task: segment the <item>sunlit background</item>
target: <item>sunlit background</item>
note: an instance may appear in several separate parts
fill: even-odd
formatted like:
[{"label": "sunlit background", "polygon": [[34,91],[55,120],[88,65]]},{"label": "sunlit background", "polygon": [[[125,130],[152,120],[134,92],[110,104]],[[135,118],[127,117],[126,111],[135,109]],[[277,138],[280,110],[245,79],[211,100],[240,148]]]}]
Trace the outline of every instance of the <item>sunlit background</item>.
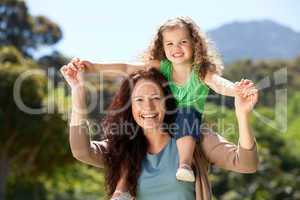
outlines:
[{"label": "sunlit background", "polygon": [[132,0],[126,1],[103,1],[93,0],[87,1],[57,0],[27,0],[30,12],[34,15],[44,15],[48,17],[60,26],[63,31],[63,38],[57,45],[57,49],[69,56],[75,56],[97,61],[114,60],[124,60],[129,61],[134,60],[142,51],[146,49],[160,24],[164,22],[166,19],[178,16],[189,16],[196,21],[201,28],[206,31],[212,30],[226,24],[239,21],[244,22],[255,20],[271,20],[280,24],[287,26],[296,31],[300,31],[299,14],[300,6],[300,2],[296,0],[266,0],[262,1],[258,0],[248,0],[244,1],[234,0],[225,1],[209,0],[193,0],[179,1],[169,0],[161,1],[157,0],[147,1]]}]

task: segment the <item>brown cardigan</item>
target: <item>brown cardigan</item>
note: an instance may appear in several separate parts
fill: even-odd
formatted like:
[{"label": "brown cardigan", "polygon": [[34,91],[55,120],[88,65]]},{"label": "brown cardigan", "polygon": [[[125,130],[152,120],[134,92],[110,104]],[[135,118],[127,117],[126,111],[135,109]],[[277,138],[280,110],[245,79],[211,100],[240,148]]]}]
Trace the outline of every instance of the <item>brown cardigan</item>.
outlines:
[{"label": "brown cardigan", "polygon": [[[195,189],[196,193],[196,200],[211,200],[212,198],[211,186],[208,177],[208,171],[209,165],[214,165],[221,168],[241,173],[252,173],[256,172],[258,164],[258,157],[256,144],[249,150],[243,148],[239,145],[232,144],[219,135],[208,130],[202,130],[203,136],[199,145],[197,145],[194,155],[194,162],[197,168]],[[84,125],[70,126],[70,135],[69,140],[72,153],[75,158],[83,162],[96,167],[103,167],[102,153],[100,149],[100,145],[105,145],[105,141],[91,141],[89,135],[88,129],[85,123]]]}]

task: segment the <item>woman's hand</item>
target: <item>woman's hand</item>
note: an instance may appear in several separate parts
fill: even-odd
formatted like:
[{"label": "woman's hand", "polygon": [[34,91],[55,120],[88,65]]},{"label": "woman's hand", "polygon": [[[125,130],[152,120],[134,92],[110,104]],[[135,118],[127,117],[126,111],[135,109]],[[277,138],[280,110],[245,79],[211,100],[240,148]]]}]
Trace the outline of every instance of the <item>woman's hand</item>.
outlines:
[{"label": "woman's hand", "polygon": [[83,79],[83,74],[84,68],[82,65],[81,67],[77,64],[79,61],[79,59],[77,58],[73,58],[68,64],[61,67],[60,71],[67,82],[72,89],[73,89],[79,86],[79,85],[83,85],[84,80]]},{"label": "woman's hand", "polygon": [[235,109],[237,114],[246,114],[250,113],[253,109],[258,100],[258,91],[253,82],[249,80],[245,79],[246,80],[243,79],[239,82],[235,83],[235,87],[237,88],[238,94],[235,98]]}]

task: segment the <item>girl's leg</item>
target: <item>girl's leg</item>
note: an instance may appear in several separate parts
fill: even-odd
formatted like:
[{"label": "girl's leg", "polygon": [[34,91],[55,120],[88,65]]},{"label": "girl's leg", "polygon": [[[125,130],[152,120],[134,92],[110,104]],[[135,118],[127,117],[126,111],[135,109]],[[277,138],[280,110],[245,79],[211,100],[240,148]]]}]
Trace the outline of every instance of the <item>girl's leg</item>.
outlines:
[{"label": "girl's leg", "polygon": [[196,142],[194,138],[191,136],[185,136],[176,140],[179,156],[179,167],[183,167],[186,165],[191,166]]},{"label": "girl's leg", "polygon": [[128,191],[127,183],[126,181],[127,173],[122,173],[121,177],[118,182],[116,188],[116,189],[111,198],[111,200],[131,200],[132,198]]},{"label": "girl's leg", "polygon": [[179,108],[176,117],[175,122],[178,128],[174,132],[176,140],[179,157],[179,167],[176,174],[176,179],[183,181],[195,182],[195,176],[191,166],[192,166],[193,155],[194,153],[196,142],[200,140],[201,133],[200,129],[202,114],[195,109],[190,107],[186,108]]},{"label": "girl's leg", "polygon": [[196,143],[195,139],[191,136],[185,136],[176,140],[177,144],[178,151],[179,157],[179,167],[176,174],[176,178],[179,180],[183,181],[194,182],[195,180],[195,176],[191,166],[192,166],[192,163],[193,155]]}]

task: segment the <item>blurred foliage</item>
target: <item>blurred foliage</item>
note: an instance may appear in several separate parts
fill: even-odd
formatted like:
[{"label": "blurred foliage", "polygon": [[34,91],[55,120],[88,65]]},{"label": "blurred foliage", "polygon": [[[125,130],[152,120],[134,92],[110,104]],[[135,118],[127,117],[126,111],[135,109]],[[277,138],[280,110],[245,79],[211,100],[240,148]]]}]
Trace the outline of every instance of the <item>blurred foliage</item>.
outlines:
[{"label": "blurred foliage", "polygon": [[[300,109],[299,105],[300,97],[299,86],[300,88],[299,75],[300,57],[293,60],[256,61],[256,62],[248,60],[244,61],[238,61],[227,67],[223,75],[230,79],[238,81],[242,78],[247,78],[255,81],[260,89],[260,97],[259,102],[255,109],[255,114],[252,118],[251,124],[257,140],[260,160],[260,165],[258,171],[254,174],[239,174],[222,170],[214,167],[212,168],[210,177],[213,184],[213,192],[216,198],[221,200],[248,199],[266,200],[271,199],[279,200],[286,199],[300,199],[300,149],[296,147],[300,146],[300,137],[299,133],[300,127]],[[221,121],[224,126],[211,126],[217,132],[234,142],[237,142],[237,125],[235,121],[234,110],[231,110],[233,103],[233,98],[217,99],[211,98],[211,102],[217,103],[217,105],[211,104],[207,104],[206,109],[205,120],[207,124],[214,123]],[[275,94],[283,90],[288,93],[279,93],[287,96],[287,104],[280,104],[280,97]],[[284,110],[287,109],[287,124],[277,119],[278,115],[285,115]],[[280,106],[282,111],[277,113],[276,107]],[[286,130],[277,124],[282,124],[287,126]],[[266,84],[265,80],[269,80],[270,84]],[[283,72],[286,70],[286,79]],[[277,72],[281,73],[279,77]]]},{"label": "blurred foliage", "polygon": [[[290,130],[290,125],[288,125],[288,131],[283,133],[271,127],[264,123],[258,118],[253,115],[251,122],[253,131],[254,131],[258,145],[260,163],[258,171],[254,174],[241,174],[230,172],[214,167],[212,167],[210,177],[212,181],[214,196],[215,194],[216,199],[226,200],[241,199],[273,199],[277,200],[286,199],[300,199],[300,160],[299,156],[300,150],[294,145],[300,143],[300,136],[296,130]],[[216,131],[233,142],[237,143],[237,125],[233,117],[235,111],[225,110],[222,112],[217,112],[208,117],[206,114],[206,121],[213,121],[216,119],[223,121],[225,128],[221,126],[214,129]],[[265,116],[274,117],[271,108],[257,108],[256,111]],[[295,117],[295,121],[292,124],[296,121],[300,129],[300,119]],[[215,106],[216,111],[220,109]],[[213,107],[213,105],[209,105],[209,107]]]},{"label": "blurred foliage", "polygon": [[51,177],[43,175],[38,176],[34,177],[29,176],[24,179],[19,180],[15,180],[17,177],[12,176],[8,183],[8,192],[7,199],[21,200],[26,199],[41,199],[54,200],[58,199],[69,200],[75,200],[90,199],[101,200],[105,196],[103,185],[103,174],[101,170],[93,168],[81,163],[75,163],[75,161],[73,165],[64,166],[60,166],[56,168],[55,172]]},{"label": "blurred foliage", "polygon": [[56,24],[47,18],[43,16],[31,16],[28,11],[25,1],[15,0],[0,0],[0,20],[1,24],[0,29],[0,46],[13,46],[17,48],[22,54],[26,56],[30,56],[40,47],[52,45],[58,42],[62,37],[62,32],[57,24]]}]

